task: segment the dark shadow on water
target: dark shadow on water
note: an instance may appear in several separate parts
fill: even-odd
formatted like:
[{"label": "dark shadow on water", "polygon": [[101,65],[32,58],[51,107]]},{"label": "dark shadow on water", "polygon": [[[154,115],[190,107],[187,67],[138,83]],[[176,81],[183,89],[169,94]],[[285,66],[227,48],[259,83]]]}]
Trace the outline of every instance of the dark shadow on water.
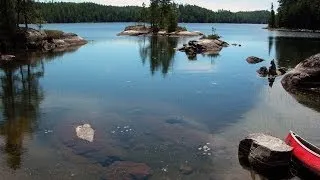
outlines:
[{"label": "dark shadow on water", "polygon": [[302,91],[297,91],[289,93],[292,96],[301,104],[310,108],[316,111],[320,112],[320,92],[316,93],[314,92]]},{"label": "dark shadow on water", "polygon": [[30,138],[37,128],[39,122],[40,114],[39,110],[41,102],[45,99],[45,95],[39,81],[44,77],[45,71],[45,61],[49,61],[64,54],[63,52],[51,53],[44,54],[38,52],[24,53],[17,55],[17,61],[9,62],[0,66],[0,99],[1,107],[0,112],[2,115],[0,121],[0,138],[4,140],[4,145],[0,147],[2,156],[1,157],[6,159],[7,166],[15,170],[20,168],[23,161],[23,155],[27,148],[24,148],[24,142],[26,138]]},{"label": "dark shadow on water", "polygon": [[303,60],[307,58],[320,52],[320,39],[310,38],[305,38],[285,37],[269,37],[269,53],[273,47],[273,43],[275,46],[275,58],[277,59],[278,65],[279,67],[292,68],[293,68]]},{"label": "dark shadow on water", "polygon": [[[277,61],[278,67],[283,67],[287,69],[293,68],[302,61],[320,52],[320,39],[313,38],[283,37],[269,37],[269,49],[272,48],[272,44],[275,44],[275,54]],[[304,105],[319,112],[320,112],[320,93],[311,92],[303,91],[298,91],[290,93],[299,103]]]},{"label": "dark shadow on water", "polygon": [[0,76],[1,78],[1,85],[0,96],[3,107],[2,112],[3,119],[0,123],[0,134],[5,140],[5,146],[2,147],[3,153],[7,154],[7,163],[10,168],[17,169],[21,167],[22,156],[23,152],[23,143],[25,136],[32,134],[32,133],[37,126],[39,113],[39,106],[44,97],[43,89],[39,85],[39,79],[43,77],[44,71],[43,66],[28,64],[17,68],[3,68]]},{"label": "dark shadow on water", "polygon": [[139,51],[142,62],[144,64],[148,61],[150,65],[150,71],[152,75],[157,71],[161,71],[163,75],[166,75],[168,72],[173,63],[176,51],[174,48],[176,48],[178,44],[178,38],[173,37],[159,36],[154,36],[150,37],[141,37],[141,39],[139,42]]}]

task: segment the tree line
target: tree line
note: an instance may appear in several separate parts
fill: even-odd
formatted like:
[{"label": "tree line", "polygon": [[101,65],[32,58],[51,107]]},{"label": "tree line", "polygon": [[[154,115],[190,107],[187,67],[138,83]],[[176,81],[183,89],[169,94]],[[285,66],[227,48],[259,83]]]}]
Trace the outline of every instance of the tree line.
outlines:
[{"label": "tree line", "polygon": [[273,28],[275,27],[299,29],[304,29],[319,30],[320,28],[320,1],[318,0],[279,0],[279,4],[278,13],[275,15],[273,8],[273,4],[271,8],[271,13],[269,23],[269,27]]},{"label": "tree line", "polygon": [[[102,5],[91,3],[82,3],[60,2],[41,3],[37,3],[44,20],[50,23],[63,23],[86,22],[137,22],[148,21],[145,17],[150,17],[145,13],[151,12],[154,17],[158,12],[160,16],[168,13],[175,13],[170,17],[177,18],[179,22],[194,23],[243,23],[264,24],[268,23],[269,15],[268,11],[235,12],[226,11],[226,10],[213,11],[193,5],[176,5],[173,7],[170,1],[164,0],[151,0],[151,7],[130,6],[122,7]],[[159,11],[152,9],[154,7],[161,6],[166,7],[175,8],[170,12],[164,11],[164,14]],[[166,9],[162,8],[160,9],[164,10]]]}]

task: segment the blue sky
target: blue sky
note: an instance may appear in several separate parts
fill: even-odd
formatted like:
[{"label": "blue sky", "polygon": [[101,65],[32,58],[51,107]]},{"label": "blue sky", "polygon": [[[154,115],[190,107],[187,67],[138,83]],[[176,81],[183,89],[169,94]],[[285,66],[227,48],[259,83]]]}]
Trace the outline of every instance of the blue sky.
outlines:
[{"label": "blue sky", "polygon": [[[213,10],[223,9],[228,10],[234,11],[257,10],[263,10],[270,9],[271,3],[273,2],[275,6],[276,9],[278,5],[277,0],[175,0],[176,3],[189,4],[193,4]],[[144,2],[148,4],[149,0],[63,0],[62,1],[83,2],[93,2],[101,4],[112,5],[120,6],[131,5],[140,5]],[[61,0],[53,0],[56,1],[61,1]],[[43,0],[46,1],[50,1],[48,0]]]}]

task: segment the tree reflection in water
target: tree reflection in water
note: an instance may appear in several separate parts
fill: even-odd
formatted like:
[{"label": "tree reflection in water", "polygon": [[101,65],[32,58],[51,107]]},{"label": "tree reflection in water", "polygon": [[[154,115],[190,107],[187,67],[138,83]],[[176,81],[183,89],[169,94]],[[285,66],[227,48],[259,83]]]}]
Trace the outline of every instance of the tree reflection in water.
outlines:
[{"label": "tree reflection in water", "polygon": [[275,47],[275,56],[278,62],[278,66],[281,67],[289,68],[293,68],[299,63],[303,60],[309,57],[318,53],[319,53],[320,47],[320,39],[312,38],[287,37],[269,37],[269,49],[271,49],[274,43]]},{"label": "tree reflection in water", "polygon": [[[309,38],[287,37],[274,37],[269,39],[269,44],[275,44],[275,54],[277,61],[279,67],[284,67],[288,69],[294,68],[298,64],[302,61],[311,56],[319,53],[320,49],[320,38]],[[301,92],[296,91],[290,93],[299,103],[320,112],[320,100],[319,93],[309,92],[305,91]]]},{"label": "tree reflection in water", "polygon": [[[44,98],[44,93],[38,81],[44,76],[44,61],[52,60],[58,56],[62,56],[65,52],[61,52],[57,53],[51,53],[43,55],[42,53],[33,53],[20,55],[25,58],[21,61],[13,62],[9,64],[2,64],[0,67],[0,80],[1,86],[0,91],[1,111],[2,115],[0,119],[0,138],[5,144],[0,144],[0,148],[3,154],[7,154],[3,158],[6,158],[7,166],[15,170],[20,168],[24,151],[23,144],[26,136],[31,136],[37,127],[39,116],[40,115],[39,110],[40,104]],[[77,49],[73,49],[67,52],[72,52]],[[24,62],[22,63],[16,63],[18,62]]]},{"label": "tree reflection in water", "polygon": [[176,48],[178,44],[178,38],[174,37],[160,36],[154,36],[150,37],[142,37],[142,38],[139,43],[139,48],[140,56],[142,60],[142,63],[145,64],[148,60],[150,65],[150,70],[152,75],[157,71],[161,69],[162,74],[165,75],[167,74],[174,60],[176,50],[173,48]]}]

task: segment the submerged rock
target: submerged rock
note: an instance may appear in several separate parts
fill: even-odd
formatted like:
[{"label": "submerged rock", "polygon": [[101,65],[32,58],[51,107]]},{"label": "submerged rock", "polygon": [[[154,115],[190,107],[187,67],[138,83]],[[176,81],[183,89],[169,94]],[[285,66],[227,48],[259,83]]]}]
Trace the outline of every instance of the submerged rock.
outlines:
[{"label": "submerged rock", "polygon": [[319,54],[312,56],[298,64],[295,68],[284,76],[281,82],[283,86],[286,90],[290,92],[301,91],[306,91],[312,93],[320,94],[320,52]]},{"label": "submerged rock", "polygon": [[94,130],[92,129],[90,124],[83,124],[85,125],[81,125],[77,127],[76,128],[76,134],[78,138],[91,142],[93,142],[94,138]]},{"label": "submerged rock", "polygon": [[179,169],[180,173],[185,175],[189,175],[193,173],[193,168],[187,164],[182,164]]},{"label": "submerged rock", "polygon": [[152,174],[151,168],[147,165],[143,163],[138,163],[127,161],[118,161],[116,162],[115,162],[108,167],[107,173],[107,177],[108,179],[119,180],[145,180],[149,178]]},{"label": "submerged rock", "polygon": [[247,58],[246,61],[250,64],[256,64],[261,62],[265,60],[254,56],[251,56]]},{"label": "submerged rock", "polygon": [[273,170],[278,168],[289,169],[289,163],[291,159],[292,147],[288,146],[285,142],[278,138],[260,133],[255,134],[251,134],[241,141],[239,145],[239,159],[247,159],[249,165],[263,171],[268,170]]}]

